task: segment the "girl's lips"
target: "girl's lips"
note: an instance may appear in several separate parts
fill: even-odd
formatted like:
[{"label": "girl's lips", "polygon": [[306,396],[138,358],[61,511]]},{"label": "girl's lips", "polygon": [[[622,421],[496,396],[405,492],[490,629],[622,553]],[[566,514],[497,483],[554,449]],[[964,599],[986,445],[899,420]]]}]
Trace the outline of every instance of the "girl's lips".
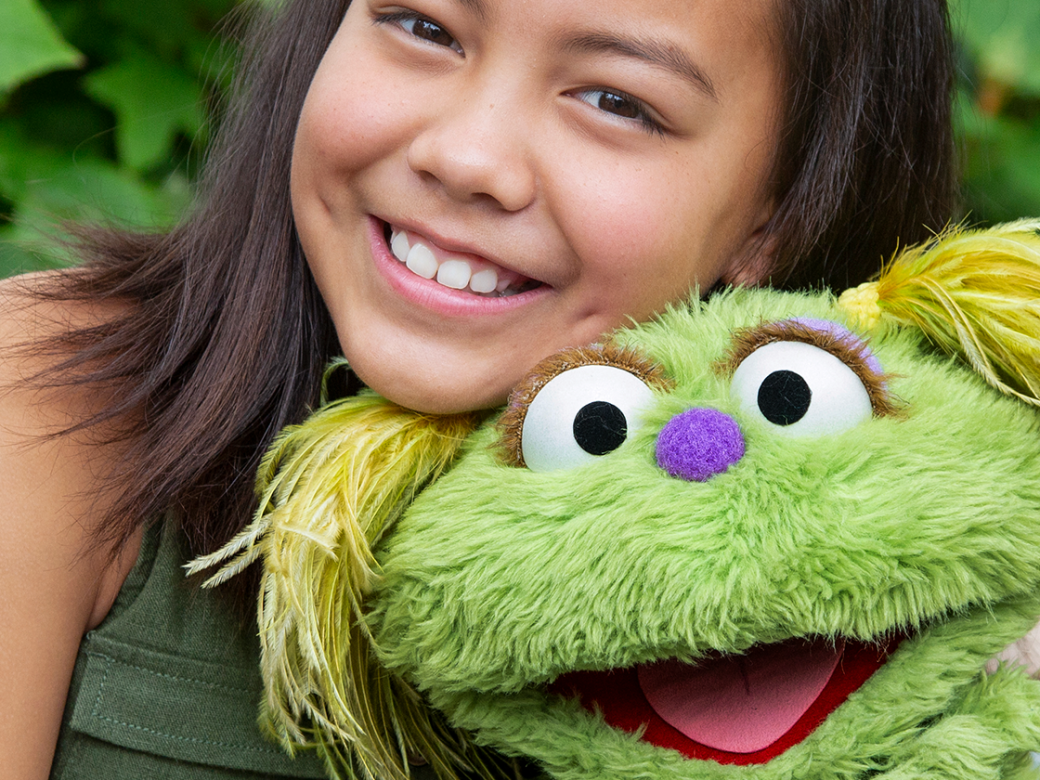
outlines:
[{"label": "girl's lips", "polygon": [[[411,270],[395,256],[389,244],[391,227],[388,222],[369,216],[369,237],[373,260],[381,275],[398,294],[415,304],[447,316],[467,316],[499,314],[523,307],[543,297],[553,289],[549,286],[502,268],[503,276],[512,279],[518,279],[523,287],[505,295],[491,295],[475,293],[470,289],[457,289],[446,286],[433,278],[424,278]],[[490,267],[494,265],[488,261],[481,261],[474,256],[475,262],[482,262]]]}]

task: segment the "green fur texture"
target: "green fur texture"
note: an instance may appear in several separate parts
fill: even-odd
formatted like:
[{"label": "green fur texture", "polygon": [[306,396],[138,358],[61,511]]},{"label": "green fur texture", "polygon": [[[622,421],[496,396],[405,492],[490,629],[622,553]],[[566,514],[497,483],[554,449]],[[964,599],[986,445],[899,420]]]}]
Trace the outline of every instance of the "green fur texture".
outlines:
[{"label": "green fur texture", "polygon": [[[1036,409],[997,392],[959,361],[937,353],[915,329],[881,325],[875,332],[858,331],[829,294],[803,295],[759,290],[735,291],[669,311],[652,323],[618,332],[614,340],[659,364],[675,387],[658,391],[641,427],[616,451],[574,469],[541,474],[503,463],[495,448],[501,432],[490,422],[473,435],[452,470],[423,492],[376,551],[381,570],[367,618],[382,664],[412,682],[456,726],[473,731],[478,742],[537,762],[556,780],[682,779],[1033,778],[1028,751],[1040,749],[1040,683],[1009,667],[987,676],[984,662],[1033,626],[1040,615],[1040,423]],[[843,637],[879,641],[898,632],[910,635],[884,666],[803,741],[761,766],[732,766],[693,760],[614,729],[576,703],[545,691],[546,685],[567,671],[612,669],[668,658],[692,660],[711,652],[733,653],[795,637]],[[742,413],[727,373],[716,370],[740,328],[805,317],[831,320],[859,333],[882,364],[900,414],[870,419],[843,433],[794,439]],[[694,406],[716,409],[736,419],[746,441],[746,455],[729,470],[703,483],[671,478],[655,461],[656,436],[669,419]]]}]

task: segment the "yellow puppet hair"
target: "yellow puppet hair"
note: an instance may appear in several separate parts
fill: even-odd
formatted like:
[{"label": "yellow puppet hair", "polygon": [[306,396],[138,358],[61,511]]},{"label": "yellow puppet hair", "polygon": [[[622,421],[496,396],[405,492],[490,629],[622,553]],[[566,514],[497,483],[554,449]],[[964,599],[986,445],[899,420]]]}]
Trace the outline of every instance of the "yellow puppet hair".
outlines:
[{"label": "yellow puppet hair", "polygon": [[1040,220],[1023,220],[976,231],[952,228],[928,243],[899,252],[885,267],[876,280],[844,293],[838,302],[867,329],[888,321],[918,328],[941,349],[964,358],[991,385],[1034,406],[1040,406]]},{"label": "yellow puppet hair", "polygon": [[357,769],[372,779],[397,780],[409,777],[408,756],[423,756],[442,778],[455,778],[460,767],[488,777],[494,774],[462,734],[443,725],[405,681],[389,676],[376,662],[362,616],[364,596],[378,575],[372,549],[420,490],[450,465],[465,438],[481,420],[479,415],[430,416],[406,410],[369,393],[323,405],[302,424],[284,429],[265,457],[256,481],[260,504],[254,522],[224,548],[189,565],[190,574],[222,565],[206,586],[218,585],[262,557],[264,564],[259,605],[259,624],[266,698],[261,708],[261,721],[290,752],[302,747],[318,747],[335,777],[355,777]]}]

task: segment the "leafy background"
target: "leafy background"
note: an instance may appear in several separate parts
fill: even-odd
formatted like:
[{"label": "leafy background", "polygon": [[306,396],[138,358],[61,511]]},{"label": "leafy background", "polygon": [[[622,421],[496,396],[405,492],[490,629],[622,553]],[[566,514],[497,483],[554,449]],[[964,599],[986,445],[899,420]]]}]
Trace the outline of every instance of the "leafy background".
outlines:
[{"label": "leafy background", "polygon": [[190,201],[192,182],[208,136],[207,121],[217,105],[235,57],[234,45],[221,42],[218,25],[236,4],[231,0],[0,0],[0,276],[64,262],[60,251],[46,237],[60,234],[56,227],[64,219],[99,221],[157,227],[171,223]]},{"label": "leafy background", "polygon": [[[193,181],[209,135],[209,122],[227,85],[236,54],[234,44],[220,37],[220,21],[234,9],[237,0],[0,0],[0,276],[63,263],[62,251],[47,239],[60,234],[58,225],[66,219],[110,222],[153,227],[171,224],[190,202]],[[1040,214],[1040,46],[1040,3],[1036,0],[950,0],[961,53],[958,120],[967,215],[972,222],[984,223]]]}]

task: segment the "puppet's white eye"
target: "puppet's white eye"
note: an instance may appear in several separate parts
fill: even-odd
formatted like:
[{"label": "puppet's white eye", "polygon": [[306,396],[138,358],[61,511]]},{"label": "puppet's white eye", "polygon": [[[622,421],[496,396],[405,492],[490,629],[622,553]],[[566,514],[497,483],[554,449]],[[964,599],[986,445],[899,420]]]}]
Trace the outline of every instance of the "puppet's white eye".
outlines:
[{"label": "puppet's white eye", "polygon": [[529,403],[523,423],[521,445],[524,462],[531,471],[550,471],[575,467],[618,449],[639,424],[639,413],[652,400],[652,392],[645,382],[632,373],[613,366],[601,365],[586,365],[563,371],[546,383]]},{"label": "puppet's white eye", "polygon": [[857,375],[845,362],[826,350],[807,343],[795,341],[778,341],[761,346],[745,358],[733,373],[731,387],[745,414],[767,421],[785,433],[795,436],[813,436],[844,431],[870,418],[873,413],[871,399],[867,389]]}]

